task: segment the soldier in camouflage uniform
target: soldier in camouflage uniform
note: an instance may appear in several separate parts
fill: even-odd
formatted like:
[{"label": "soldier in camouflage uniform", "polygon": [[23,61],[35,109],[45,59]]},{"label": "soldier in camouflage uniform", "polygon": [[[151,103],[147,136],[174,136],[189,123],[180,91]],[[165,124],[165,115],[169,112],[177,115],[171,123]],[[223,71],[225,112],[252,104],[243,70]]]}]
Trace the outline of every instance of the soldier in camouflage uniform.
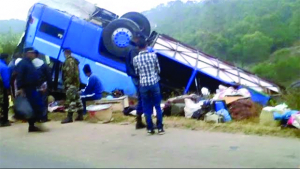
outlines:
[{"label": "soldier in camouflage uniform", "polygon": [[79,65],[79,61],[72,57],[71,54],[71,50],[69,49],[64,49],[64,54],[66,58],[65,62],[63,65],[62,69],[64,86],[66,91],[66,98],[65,107],[68,114],[67,113],[67,118],[62,121],[62,124],[71,123],[73,122],[73,113],[77,111],[78,115],[75,121],[83,121],[83,106],[82,101],[81,101],[79,92],[80,84],[79,70],[78,65]]}]

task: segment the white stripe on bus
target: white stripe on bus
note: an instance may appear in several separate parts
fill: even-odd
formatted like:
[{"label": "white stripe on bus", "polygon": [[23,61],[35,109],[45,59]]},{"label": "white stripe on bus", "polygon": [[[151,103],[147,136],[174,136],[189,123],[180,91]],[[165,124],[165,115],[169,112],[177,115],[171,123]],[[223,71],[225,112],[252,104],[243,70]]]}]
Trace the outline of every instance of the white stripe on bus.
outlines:
[{"label": "white stripe on bus", "polygon": [[101,66],[115,72],[120,74],[124,76],[129,76],[127,74],[123,72],[110,67],[106,65],[102,64],[98,62],[96,62],[96,65]]},{"label": "white stripe on bus", "polygon": [[37,40],[41,42],[45,43],[56,48],[60,48],[60,46],[56,44],[50,42],[38,37],[36,37],[35,40]]},{"label": "white stripe on bus", "polygon": [[79,97],[83,98],[87,98],[95,96],[95,93],[87,95],[82,95]]}]

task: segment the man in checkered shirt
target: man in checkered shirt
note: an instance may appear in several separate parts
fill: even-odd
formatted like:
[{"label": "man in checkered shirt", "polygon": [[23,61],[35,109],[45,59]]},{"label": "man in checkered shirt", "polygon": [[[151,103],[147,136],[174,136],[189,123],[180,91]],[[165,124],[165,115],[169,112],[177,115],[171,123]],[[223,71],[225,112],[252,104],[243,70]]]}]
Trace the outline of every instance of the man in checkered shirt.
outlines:
[{"label": "man in checkered shirt", "polygon": [[145,37],[140,37],[139,41],[138,41],[137,45],[140,51],[138,55],[133,59],[133,64],[136,72],[139,76],[140,82],[140,92],[141,94],[144,113],[146,118],[148,134],[153,134],[155,133],[152,120],[153,107],[155,107],[157,114],[157,122],[158,134],[164,134],[163,123],[162,111],[160,106],[161,102],[161,95],[159,83],[160,78],[159,77],[160,69],[159,62],[157,56],[154,52],[149,52],[147,49],[147,43]]}]

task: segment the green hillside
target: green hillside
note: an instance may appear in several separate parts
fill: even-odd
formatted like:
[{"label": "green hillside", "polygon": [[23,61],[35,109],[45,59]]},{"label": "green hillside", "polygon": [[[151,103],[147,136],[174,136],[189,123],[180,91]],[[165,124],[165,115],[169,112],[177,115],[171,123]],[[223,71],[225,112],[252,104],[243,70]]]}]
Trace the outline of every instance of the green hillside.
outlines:
[{"label": "green hillside", "polygon": [[[178,0],[169,3],[165,5],[161,5],[148,11],[144,12],[150,21],[154,30],[171,36],[183,42],[193,46],[206,53],[235,64],[246,69],[250,70],[260,76],[265,77],[278,83],[286,86],[300,78],[299,75],[300,56],[299,52],[300,40],[300,0],[213,0],[189,1],[185,3]],[[25,25],[25,21],[17,20],[5,20],[0,22],[0,52],[6,52],[11,53],[19,40],[21,34],[24,30]]]},{"label": "green hillside", "polygon": [[20,20],[16,20],[12,19],[13,20],[0,20],[0,53],[5,53],[12,54],[16,47],[19,41],[21,36],[25,29],[25,21]]},{"label": "green hillside", "polygon": [[[166,34],[195,47],[206,53],[227,61],[234,63],[239,66],[251,70],[278,83],[286,85],[292,81],[297,79],[297,77],[284,77],[288,73],[296,74],[297,65],[300,65],[298,47],[293,45],[300,40],[300,0],[203,0],[199,2],[190,1],[185,3],[178,0],[169,3],[165,5],[161,5],[149,11],[144,12],[151,22],[153,28],[160,33]],[[275,74],[284,67],[284,73]],[[264,62],[273,66],[263,67]],[[262,62],[256,69],[252,67]]]}]

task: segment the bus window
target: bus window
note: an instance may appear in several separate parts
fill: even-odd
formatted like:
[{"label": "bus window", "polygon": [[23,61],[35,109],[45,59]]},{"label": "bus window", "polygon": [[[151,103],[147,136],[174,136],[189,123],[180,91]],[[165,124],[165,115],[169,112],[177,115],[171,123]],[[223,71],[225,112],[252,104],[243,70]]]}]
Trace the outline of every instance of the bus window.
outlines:
[{"label": "bus window", "polygon": [[62,39],[64,34],[64,30],[52,25],[45,22],[42,22],[40,27],[39,31],[47,34],[56,38],[61,39]]}]

